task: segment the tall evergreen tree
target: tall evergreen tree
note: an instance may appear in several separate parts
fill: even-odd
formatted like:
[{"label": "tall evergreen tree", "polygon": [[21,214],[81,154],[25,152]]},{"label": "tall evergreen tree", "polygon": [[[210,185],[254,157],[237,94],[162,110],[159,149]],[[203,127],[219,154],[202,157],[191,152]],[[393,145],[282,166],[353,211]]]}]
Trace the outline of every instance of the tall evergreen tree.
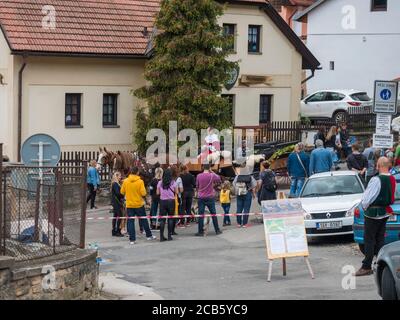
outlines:
[{"label": "tall evergreen tree", "polygon": [[146,135],[150,128],[161,128],[168,136],[168,127],[169,121],[178,121],[178,130],[189,128],[199,131],[210,126],[220,129],[232,127],[232,111],[227,100],[220,96],[223,85],[229,78],[229,73],[238,64],[226,60],[233,40],[233,36],[225,36],[217,20],[223,13],[224,7],[220,4],[213,0],[161,0],[161,9],[156,19],[156,27],[159,31],[154,40],[154,55],[145,68],[145,78],[150,84],[137,90],[133,93],[138,97],[147,101],[147,110],[142,109],[138,110],[137,119],[137,131],[135,135],[135,141],[142,153],[147,148]]}]

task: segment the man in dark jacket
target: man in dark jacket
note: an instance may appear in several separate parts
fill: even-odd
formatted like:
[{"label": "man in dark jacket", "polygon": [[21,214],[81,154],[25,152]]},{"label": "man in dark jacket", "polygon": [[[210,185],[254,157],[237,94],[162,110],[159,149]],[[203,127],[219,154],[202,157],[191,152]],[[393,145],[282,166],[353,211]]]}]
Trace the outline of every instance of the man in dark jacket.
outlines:
[{"label": "man in dark jacket", "polygon": [[350,154],[347,158],[347,165],[349,170],[357,172],[360,176],[360,177],[365,178],[365,174],[368,168],[368,161],[366,157],[362,154],[360,152],[360,148],[359,144],[353,144],[352,147],[352,154]]},{"label": "man in dark jacket", "polygon": [[364,276],[372,274],[372,263],[374,255],[377,255],[380,250],[383,246],[385,241],[386,223],[389,217],[393,212],[390,206],[395,200],[396,182],[394,176],[390,175],[389,171],[391,166],[391,161],[385,157],[381,157],[377,163],[379,174],[371,179],[366,190],[363,195],[361,205],[364,211],[365,222],[364,223],[364,252],[365,258],[362,263],[362,267],[357,271],[356,276]]},{"label": "man in dark jacket", "polygon": [[294,151],[289,155],[287,167],[288,169],[288,173],[291,178],[290,197],[298,197],[303,186],[306,178],[308,177],[310,158],[304,151],[304,144],[300,143],[296,145],[296,146]]}]

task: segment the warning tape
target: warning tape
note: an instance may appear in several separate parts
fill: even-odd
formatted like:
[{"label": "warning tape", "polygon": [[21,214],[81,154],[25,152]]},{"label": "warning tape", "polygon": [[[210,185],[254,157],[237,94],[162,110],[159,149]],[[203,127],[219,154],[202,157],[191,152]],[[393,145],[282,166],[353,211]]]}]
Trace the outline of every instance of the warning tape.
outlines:
[{"label": "warning tape", "polygon": [[251,216],[262,215],[262,213],[235,213],[225,214],[221,213],[223,214],[219,214],[189,215],[184,215],[162,216],[150,216],[148,215],[144,216],[122,217],[87,217],[86,220],[121,220],[152,219],[171,219],[192,218],[196,218],[217,217],[223,217],[230,216],[228,217],[241,216]]},{"label": "warning tape", "polygon": [[[98,221],[121,220],[130,220],[153,219],[173,219],[192,218],[196,218],[219,217],[224,217],[247,216],[262,216],[262,213],[231,213],[227,214],[221,213],[219,214],[205,214],[201,215],[197,214],[191,215],[179,215],[159,216],[161,215],[153,216],[149,215],[143,216],[137,216],[127,217],[129,216],[121,217],[87,217],[85,221]],[[60,222],[64,221],[81,221],[80,217],[65,217],[62,219],[58,219]]]}]

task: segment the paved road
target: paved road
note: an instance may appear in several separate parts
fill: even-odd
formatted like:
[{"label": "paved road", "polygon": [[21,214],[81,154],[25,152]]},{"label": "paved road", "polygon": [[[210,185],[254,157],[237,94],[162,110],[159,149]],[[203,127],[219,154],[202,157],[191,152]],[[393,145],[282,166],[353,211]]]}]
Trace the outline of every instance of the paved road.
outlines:
[{"label": "paved road", "polygon": [[[234,226],[225,228],[222,235],[216,236],[211,227],[209,236],[204,238],[194,237],[197,225],[184,229],[177,229],[178,234],[172,242],[148,242],[143,236],[139,237],[136,245],[130,246],[127,238],[111,238],[110,221],[89,221],[87,228],[87,244],[97,242],[102,257],[107,262],[100,267],[103,274],[117,274],[124,280],[150,289],[156,295],[166,299],[230,299],[234,300],[249,299],[379,299],[375,289],[373,277],[365,277],[357,279],[355,290],[343,290],[342,285],[342,268],[347,265],[358,268],[362,259],[356,247],[349,238],[330,239],[310,244],[310,259],[317,278],[312,281],[302,258],[295,258],[288,260],[288,277],[281,276],[281,262],[276,262],[271,283],[267,283],[267,266],[263,228],[261,224],[255,224],[247,229],[238,229]],[[109,216],[108,209],[88,213],[89,217]]]}]

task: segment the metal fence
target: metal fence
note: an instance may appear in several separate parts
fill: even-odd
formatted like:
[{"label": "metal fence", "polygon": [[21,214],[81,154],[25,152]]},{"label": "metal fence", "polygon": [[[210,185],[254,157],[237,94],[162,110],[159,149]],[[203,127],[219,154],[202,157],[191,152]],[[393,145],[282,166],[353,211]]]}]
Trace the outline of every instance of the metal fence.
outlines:
[{"label": "metal fence", "polygon": [[40,258],[72,250],[79,247],[84,249],[85,245],[86,199],[86,166],[64,167],[48,167],[44,168],[8,165],[2,164],[0,168],[1,196],[0,209],[0,255],[7,255],[15,257],[18,261]]}]

